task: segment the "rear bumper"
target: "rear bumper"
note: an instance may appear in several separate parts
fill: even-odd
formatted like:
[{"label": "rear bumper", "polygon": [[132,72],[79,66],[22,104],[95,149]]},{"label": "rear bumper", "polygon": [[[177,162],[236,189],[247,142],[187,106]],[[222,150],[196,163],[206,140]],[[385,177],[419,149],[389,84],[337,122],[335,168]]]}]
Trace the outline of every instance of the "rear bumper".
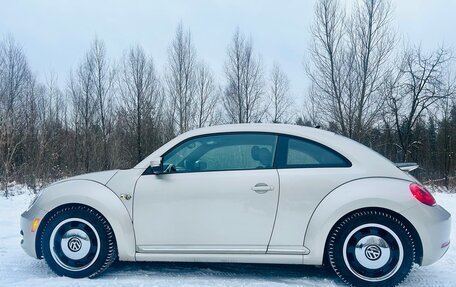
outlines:
[{"label": "rear bumper", "polygon": [[421,264],[423,266],[432,264],[439,260],[446,252],[448,250],[450,242],[451,222],[451,214],[440,206],[428,206],[420,203],[420,204],[401,213],[406,218],[412,223],[419,235],[422,243],[423,251],[423,256]]},{"label": "rear bumper", "polygon": [[[20,232],[22,236],[21,246],[26,253],[31,257],[38,258],[36,251],[36,235],[39,227],[40,227],[42,219],[43,219],[47,212],[39,208],[34,204],[31,208],[24,212],[21,216],[20,226],[21,230]],[[32,231],[32,227],[33,223],[36,218],[40,219],[39,220],[38,224],[35,230],[36,231]]]}]

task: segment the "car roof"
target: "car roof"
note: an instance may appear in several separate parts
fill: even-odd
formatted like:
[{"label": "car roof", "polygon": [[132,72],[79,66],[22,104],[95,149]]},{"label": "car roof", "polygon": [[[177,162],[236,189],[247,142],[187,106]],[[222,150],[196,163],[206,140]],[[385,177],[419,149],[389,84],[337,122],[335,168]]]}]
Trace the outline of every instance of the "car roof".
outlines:
[{"label": "car roof", "polygon": [[240,132],[261,132],[281,134],[295,136],[314,141],[324,145],[338,152],[344,156],[351,162],[353,166],[374,172],[384,176],[401,175],[399,170],[390,161],[371,149],[355,141],[335,133],[317,128],[296,125],[286,124],[252,123],[246,123],[244,124],[232,124],[212,126],[192,130],[178,136],[158,149],[145,159],[138,164],[135,168],[143,168],[149,166],[151,160],[162,155],[168,150],[180,142],[193,137],[209,134]]},{"label": "car roof", "polygon": [[244,123],[240,124],[233,124],[219,125],[195,129],[183,134],[183,135],[192,137],[193,136],[216,133],[233,132],[265,132],[274,133],[289,134],[293,135],[294,134],[298,135],[298,134],[310,136],[335,135],[335,133],[317,128],[296,125],[286,124],[253,123]]}]

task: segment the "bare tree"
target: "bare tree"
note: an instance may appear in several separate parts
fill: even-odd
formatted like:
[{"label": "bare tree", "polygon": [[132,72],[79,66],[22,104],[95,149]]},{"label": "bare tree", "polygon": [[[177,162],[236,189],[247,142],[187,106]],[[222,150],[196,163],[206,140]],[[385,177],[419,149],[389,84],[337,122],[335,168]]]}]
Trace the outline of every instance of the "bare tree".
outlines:
[{"label": "bare tree", "polygon": [[[84,57],[83,61],[79,66],[75,74],[74,75],[71,71],[68,86],[68,90],[73,101],[74,121],[76,136],[74,149],[76,161],[82,163],[82,170],[87,172],[92,170],[91,161],[92,163],[91,156],[94,150],[94,144],[95,140],[91,129],[95,121],[97,103],[94,94],[94,70],[95,66],[94,59],[89,51]],[[82,160],[79,160],[79,153],[83,155]]]},{"label": "bare tree", "polygon": [[390,87],[388,95],[388,102],[395,120],[395,126],[398,137],[398,142],[402,152],[402,160],[407,160],[412,146],[420,142],[413,140],[412,132],[417,122],[429,108],[436,104],[439,100],[447,98],[454,93],[454,89],[448,89],[449,86],[443,81],[445,68],[448,63],[451,59],[451,54],[448,50],[441,48],[428,54],[423,53],[420,48],[406,50],[401,61],[397,76],[390,82]]},{"label": "bare tree", "polygon": [[311,62],[307,64],[306,71],[312,83],[312,98],[317,101],[315,105],[320,107],[321,115],[329,122],[333,123],[338,131],[344,135],[361,140],[379,118],[380,112],[385,100],[382,85],[385,78],[390,72],[388,61],[395,43],[394,34],[390,28],[391,6],[389,0],[364,0],[356,5],[351,17],[347,17],[344,10],[337,0],[320,0],[315,6],[315,21],[311,28],[313,38],[310,48]]},{"label": "bare tree", "polygon": [[[164,102],[163,93],[159,80],[156,75],[152,59],[147,58],[142,48],[138,46],[130,49],[123,59],[119,77],[119,86],[121,106],[118,122],[124,121],[127,136],[130,136],[132,130],[134,141],[129,147],[134,146],[136,152],[132,157],[134,161],[139,161],[143,159],[144,154],[150,152],[153,147],[157,145],[156,139],[153,134],[157,132],[157,128],[161,121],[163,114],[163,106]],[[124,152],[131,152],[131,148],[127,148]]]},{"label": "bare tree", "polygon": [[225,73],[227,82],[224,93],[223,103],[230,122],[237,123],[245,123],[261,121],[266,111],[264,106],[261,101],[264,93],[262,63],[259,57],[256,57],[253,50],[252,41],[246,39],[240,32],[238,28],[233,36],[231,44],[228,49],[228,58],[225,63]]},{"label": "bare tree", "polygon": [[114,99],[113,82],[114,84],[115,71],[107,59],[105,46],[103,42],[95,38],[90,51],[90,56],[93,61],[93,76],[94,92],[96,101],[98,116],[98,120],[101,130],[102,141],[103,149],[102,154],[103,168],[106,169],[111,166],[109,147],[109,138],[112,132],[113,109]]},{"label": "bare tree", "polygon": [[390,72],[389,60],[395,44],[395,37],[391,27],[392,8],[389,0],[363,0],[357,6],[349,24],[349,31],[350,39],[349,50],[352,56],[349,58],[354,60],[354,73],[356,76],[356,85],[354,91],[356,96],[355,109],[355,118],[353,134],[354,138],[360,140],[366,135],[373,123],[377,121],[381,110],[385,102],[385,98],[382,85]]},{"label": "bare tree", "polygon": [[17,155],[18,150],[25,138],[24,128],[25,122],[21,114],[25,97],[28,89],[33,81],[33,77],[31,73],[25,56],[20,46],[16,44],[13,38],[9,37],[5,39],[5,41],[0,43],[0,142],[1,154],[0,158],[2,164],[1,168],[2,184],[5,189],[5,195],[8,196],[8,184],[11,179],[16,168],[15,156]]},{"label": "bare tree", "polygon": [[182,23],[180,23],[177,28],[175,37],[168,51],[168,72],[166,76],[167,90],[169,97],[172,102],[171,106],[176,114],[177,129],[179,133],[184,133],[193,127],[193,114],[195,110],[195,95],[196,57],[196,53],[192,43],[191,34],[189,31],[185,33]]},{"label": "bare tree", "polygon": [[74,159],[68,147],[72,147],[72,138],[71,133],[65,133],[65,123],[66,123],[68,100],[58,86],[57,76],[51,74],[47,80],[45,85],[37,85],[35,99],[37,122],[36,129],[30,132],[31,137],[31,141],[34,141],[33,154],[34,159],[29,161],[27,165],[29,171],[27,172],[29,185],[35,190],[39,188],[39,184],[48,182],[69,175],[69,170],[76,171],[78,165],[74,163]]},{"label": "bare tree", "polygon": [[441,115],[440,132],[443,144],[442,156],[440,162],[443,162],[443,174],[445,181],[445,186],[449,186],[449,179],[456,166],[456,148],[456,136],[454,132],[456,129],[456,124],[451,131],[451,122],[456,123],[456,76],[450,66],[448,70],[444,72],[447,75],[443,77],[444,85],[442,89],[442,93],[447,96],[440,101],[439,100]]},{"label": "bare tree", "polygon": [[196,76],[196,100],[197,122],[197,126],[200,127],[213,124],[216,119],[214,118],[218,101],[219,94],[219,90],[216,85],[214,77],[212,72],[203,62],[198,65]]},{"label": "bare tree", "polygon": [[314,22],[311,27],[312,39],[309,50],[310,54],[310,61],[306,66],[306,72],[311,82],[310,98],[309,99],[312,103],[312,110],[318,109],[321,118],[329,122],[336,122],[338,126],[338,131],[344,135],[350,135],[351,126],[350,111],[352,108],[350,94],[346,92],[348,78],[351,71],[351,62],[346,59],[347,55],[345,49],[346,42],[345,19],[345,14],[337,0],[319,0],[315,7],[315,17]]},{"label": "bare tree", "polygon": [[284,123],[289,122],[292,115],[291,110],[293,102],[289,95],[289,80],[285,73],[281,70],[280,66],[276,63],[274,63],[271,73],[270,77],[270,81],[269,88],[268,92],[270,100],[270,120],[274,123]]}]

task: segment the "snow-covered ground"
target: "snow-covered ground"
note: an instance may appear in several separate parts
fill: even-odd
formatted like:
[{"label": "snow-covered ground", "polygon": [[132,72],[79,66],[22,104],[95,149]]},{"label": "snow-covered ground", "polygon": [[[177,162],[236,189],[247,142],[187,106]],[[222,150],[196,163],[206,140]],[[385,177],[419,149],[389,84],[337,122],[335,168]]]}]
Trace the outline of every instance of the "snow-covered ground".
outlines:
[{"label": "snow-covered ground", "polygon": [[[311,266],[240,264],[151,263],[116,263],[101,276],[95,279],[74,279],[59,277],[52,273],[43,260],[32,259],[25,254],[20,247],[19,220],[21,212],[26,209],[31,197],[27,193],[6,199],[0,196],[0,286],[136,286],[188,286],[314,286],[343,286],[334,274],[323,269]],[[456,286],[456,230],[452,230],[452,240],[453,244],[444,258],[432,266],[415,268],[403,286]],[[456,216],[456,194],[444,194],[440,193],[435,195],[438,202]]]}]

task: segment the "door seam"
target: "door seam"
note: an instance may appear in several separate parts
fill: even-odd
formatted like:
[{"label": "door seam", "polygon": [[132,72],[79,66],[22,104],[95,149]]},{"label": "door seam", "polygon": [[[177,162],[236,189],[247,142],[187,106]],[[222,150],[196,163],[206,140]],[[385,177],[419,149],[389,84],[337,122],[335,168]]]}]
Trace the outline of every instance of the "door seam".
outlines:
[{"label": "door seam", "polygon": [[276,208],[275,215],[273,223],[273,225],[268,243],[267,244],[266,253],[268,253],[270,244],[273,236],[276,222],[278,211],[279,204],[280,200],[281,185],[280,178],[279,174],[278,169],[275,169],[276,173],[277,173],[278,183],[278,194]]}]

